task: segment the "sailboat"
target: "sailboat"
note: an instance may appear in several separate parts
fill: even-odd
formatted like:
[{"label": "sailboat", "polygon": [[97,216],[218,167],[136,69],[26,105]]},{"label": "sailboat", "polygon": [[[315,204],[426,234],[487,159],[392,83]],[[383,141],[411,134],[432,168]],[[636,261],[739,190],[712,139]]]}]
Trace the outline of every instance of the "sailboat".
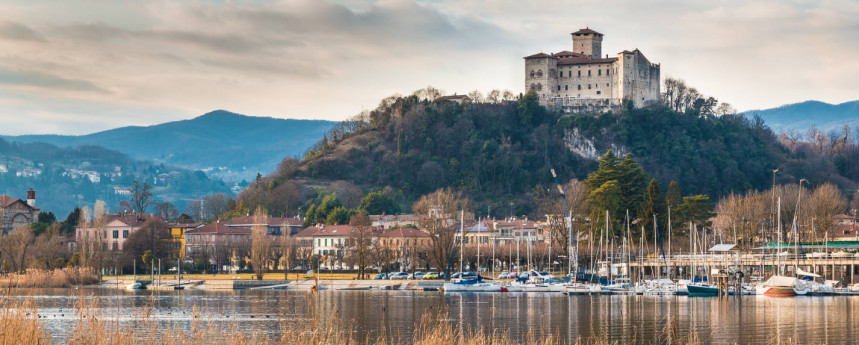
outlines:
[{"label": "sailboat", "polygon": [[[810,290],[805,282],[795,277],[784,276],[780,262],[780,255],[777,255],[777,262],[778,272],[762,283],[756,286],[756,294],[775,297],[786,297],[807,294]],[[778,211],[777,215],[779,251],[781,248],[782,241],[781,222],[781,217],[780,196],[778,199]],[[795,241],[795,246],[799,240],[797,231],[797,237]],[[797,267],[796,273],[799,274],[798,264]],[[794,224],[796,229],[796,220]]]},{"label": "sailboat", "polygon": [[[462,273],[464,257],[463,258],[465,233],[464,224],[464,209],[461,213],[459,233],[460,255],[460,278],[452,282],[445,282],[443,285],[443,290],[445,293],[452,292],[500,292],[507,291],[499,284],[484,282],[479,274],[472,278],[470,277],[465,277]],[[448,275],[451,261],[449,261],[447,273]],[[456,247],[456,241],[453,246]]]}]

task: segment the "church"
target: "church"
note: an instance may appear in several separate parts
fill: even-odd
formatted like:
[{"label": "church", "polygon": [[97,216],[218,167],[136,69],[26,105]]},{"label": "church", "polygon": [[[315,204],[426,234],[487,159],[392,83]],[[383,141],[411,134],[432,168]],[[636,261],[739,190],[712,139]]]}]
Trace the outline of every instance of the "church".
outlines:
[{"label": "church", "polygon": [[35,191],[31,189],[27,191],[27,197],[26,202],[20,199],[11,197],[4,195],[0,195],[0,229],[4,235],[13,232],[16,228],[29,225],[37,221],[38,216],[40,209],[35,206]]},{"label": "church", "polygon": [[572,33],[572,50],[549,54],[539,53],[525,57],[525,89],[536,92],[542,105],[559,106],[566,111],[576,112],[577,109],[586,110],[605,110],[619,107],[626,101],[631,101],[637,108],[660,100],[660,65],[649,61],[639,49],[620,51],[614,58],[608,55],[602,56],[602,46],[603,34],[588,28],[584,28]]}]

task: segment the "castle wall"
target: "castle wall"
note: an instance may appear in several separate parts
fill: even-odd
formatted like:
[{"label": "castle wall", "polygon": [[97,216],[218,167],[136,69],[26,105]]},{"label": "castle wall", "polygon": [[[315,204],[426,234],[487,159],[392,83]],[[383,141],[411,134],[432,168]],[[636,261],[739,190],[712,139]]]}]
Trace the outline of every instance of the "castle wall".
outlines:
[{"label": "castle wall", "polygon": [[571,97],[587,99],[608,99],[616,97],[617,91],[617,79],[614,72],[613,63],[599,63],[596,64],[562,65],[558,67],[559,76],[556,88],[556,96],[563,97]]},{"label": "castle wall", "polygon": [[556,59],[548,57],[543,58],[534,58],[526,59],[525,74],[526,72],[525,85],[525,91],[532,90],[539,95],[541,100],[545,100],[552,96],[557,87],[557,72]]}]

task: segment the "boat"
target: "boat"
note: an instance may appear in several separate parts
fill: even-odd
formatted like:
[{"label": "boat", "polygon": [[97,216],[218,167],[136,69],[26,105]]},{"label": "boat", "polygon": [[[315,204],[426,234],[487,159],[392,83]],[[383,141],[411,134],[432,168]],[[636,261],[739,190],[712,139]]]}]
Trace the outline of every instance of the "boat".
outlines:
[{"label": "boat", "polygon": [[133,282],[133,283],[126,285],[125,289],[126,288],[128,290],[144,290],[146,289],[146,285],[140,282]]},{"label": "boat", "polygon": [[447,282],[443,284],[443,289],[445,293],[450,292],[504,292],[508,291],[506,288],[499,284],[484,282],[478,279],[461,279],[454,282]]},{"label": "boat", "polygon": [[686,286],[688,293],[689,297],[713,296],[717,296],[719,293],[719,288],[708,285],[699,285],[691,284]]},{"label": "boat", "polygon": [[774,275],[756,287],[756,291],[758,295],[762,295],[774,297],[783,297],[801,295],[807,294],[810,290],[805,282],[798,278],[785,276]]}]

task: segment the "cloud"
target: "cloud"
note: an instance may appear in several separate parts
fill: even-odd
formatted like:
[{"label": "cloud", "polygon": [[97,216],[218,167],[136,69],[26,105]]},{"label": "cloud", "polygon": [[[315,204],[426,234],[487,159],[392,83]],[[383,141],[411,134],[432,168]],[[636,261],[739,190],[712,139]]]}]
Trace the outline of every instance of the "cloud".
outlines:
[{"label": "cloud", "polygon": [[8,21],[0,22],[0,37],[12,40],[25,41],[35,41],[40,42],[45,41],[44,36],[29,27],[19,23]]},{"label": "cloud", "polygon": [[0,84],[23,86],[30,86],[48,89],[55,89],[71,91],[91,91],[103,93],[109,93],[109,92],[86,80],[74,79],[70,79],[37,71],[28,71],[4,69],[0,66]]},{"label": "cloud", "polygon": [[[838,103],[856,98],[859,93],[859,60],[847,58],[859,54],[854,38],[859,36],[859,4],[849,0],[801,2],[767,0],[694,2],[680,0],[620,1],[417,0],[341,1],[280,0],[249,2],[179,2],[163,0],[128,2],[71,0],[50,4],[11,0],[0,7],[0,83],[0,99],[16,99],[15,114],[62,114],[63,128],[68,132],[96,131],[124,123],[144,124],[196,116],[213,109],[228,109],[247,114],[341,120],[378,103],[379,99],[394,93],[405,94],[428,85],[459,93],[497,89],[523,90],[522,55],[570,49],[569,33],[587,25],[605,34],[603,53],[639,48],[651,60],[661,64],[664,76],[681,77],[704,93],[734,104],[739,109],[762,108],[811,99]],[[18,132],[43,132],[50,126],[38,124],[28,130],[23,124],[13,129]],[[0,103],[0,121],[11,115],[9,103]]]}]

